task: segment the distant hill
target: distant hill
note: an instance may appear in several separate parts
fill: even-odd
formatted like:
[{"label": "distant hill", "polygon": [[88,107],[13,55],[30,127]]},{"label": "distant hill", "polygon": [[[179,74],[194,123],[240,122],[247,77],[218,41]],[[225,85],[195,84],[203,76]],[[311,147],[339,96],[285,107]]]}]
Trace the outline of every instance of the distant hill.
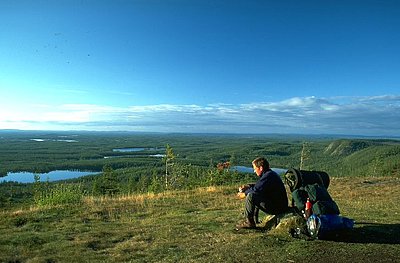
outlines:
[{"label": "distant hill", "polygon": [[375,144],[377,144],[372,141],[358,140],[336,140],[331,143],[325,148],[324,153],[330,155],[342,156],[346,156],[363,149]]},{"label": "distant hill", "polygon": [[325,169],[329,171],[331,175],[340,176],[346,176],[350,175],[357,176],[374,176],[391,175],[398,176],[400,168],[400,143],[398,140],[380,139],[375,140],[359,139],[342,139],[330,142],[323,150],[323,156],[317,157],[312,161],[319,165],[324,164]]}]

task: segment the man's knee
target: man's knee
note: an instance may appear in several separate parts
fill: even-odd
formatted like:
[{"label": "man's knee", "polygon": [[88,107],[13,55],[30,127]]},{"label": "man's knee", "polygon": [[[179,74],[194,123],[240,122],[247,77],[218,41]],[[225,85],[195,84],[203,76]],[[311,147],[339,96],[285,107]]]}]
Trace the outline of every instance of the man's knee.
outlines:
[{"label": "man's knee", "polygon": [[248,193],[246,196],[246,200],[253,202],[255,198],[255,194],[252,192]]}]

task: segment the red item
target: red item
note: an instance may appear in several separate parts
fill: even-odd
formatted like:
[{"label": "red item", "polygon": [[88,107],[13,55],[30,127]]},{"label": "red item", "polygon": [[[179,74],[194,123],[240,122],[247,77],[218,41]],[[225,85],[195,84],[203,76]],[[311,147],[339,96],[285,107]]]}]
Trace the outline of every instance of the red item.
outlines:
[{"label": "red item", "polygon": [[313,214],[312,209],[312,204],[309,199],[308,197],[305,205],[305,218],[307,219]]},{"label": "red item", "polygon": [[311,210],[312,209],[312,205],[309,198],[307,198],[306,205],[305,206],[305,210],[309,210],[310,209]]}]

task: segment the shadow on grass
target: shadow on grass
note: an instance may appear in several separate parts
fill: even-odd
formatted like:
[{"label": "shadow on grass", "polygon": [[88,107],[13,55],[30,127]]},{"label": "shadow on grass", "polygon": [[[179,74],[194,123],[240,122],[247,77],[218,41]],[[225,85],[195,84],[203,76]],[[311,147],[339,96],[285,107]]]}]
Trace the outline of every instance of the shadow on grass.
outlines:
[{"label": "shadow on grass", "polygon": [[340,242],[355,243],[364,243],[387,244],[400,244],[400,224],[386,224],[363,222],[358,222],[353,229],[349,230],[336,232],[335,234],[331,235],[325,237],[324,240],[328,240]]}]

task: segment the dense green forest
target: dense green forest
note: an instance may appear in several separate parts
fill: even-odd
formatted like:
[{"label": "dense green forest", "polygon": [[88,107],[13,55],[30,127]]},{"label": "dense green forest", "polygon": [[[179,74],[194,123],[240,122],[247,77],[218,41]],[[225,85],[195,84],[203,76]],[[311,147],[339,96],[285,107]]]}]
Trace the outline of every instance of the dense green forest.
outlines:
[{"label": "dense green forest", "polygon": [[[94,171],[100,174],[69,180],[71,184],[79,185],[79,190],[91,194],[122,194],[136,192],[159,191],[176,188],[193,188],[199,186],[230,184],[254,179],[253,175],[244,175],[228,169],[220,169],[222,163],[229,163],[229,166],[251,166],[251,161],[258,156],[264,156],[270,161],[271,167],[287,169],[292,167],[299,168],[301,164],[303,170],[323,170],[333,177],[356,176],[399,176],[400,164],[400,141],[396,139],[356,138],[345,138],[329,136],[269,135],[198,134],[174,134],[111,132],[56,132],[34,131],[4,131],[0,132],[0,175],[4,176],[9,172],[26,171],[36,173],[48,172],[54,170],[71,170]],[[43,194],[45,187],[50,188],[60,183],[41,183],[37,180],[34,184],[25,184],[6,182],[0,184],[2,189],[0,199],[8,203],[36,193],[39,189]],[[128,148],[141,148],[136,151],[117,151]]]}]

